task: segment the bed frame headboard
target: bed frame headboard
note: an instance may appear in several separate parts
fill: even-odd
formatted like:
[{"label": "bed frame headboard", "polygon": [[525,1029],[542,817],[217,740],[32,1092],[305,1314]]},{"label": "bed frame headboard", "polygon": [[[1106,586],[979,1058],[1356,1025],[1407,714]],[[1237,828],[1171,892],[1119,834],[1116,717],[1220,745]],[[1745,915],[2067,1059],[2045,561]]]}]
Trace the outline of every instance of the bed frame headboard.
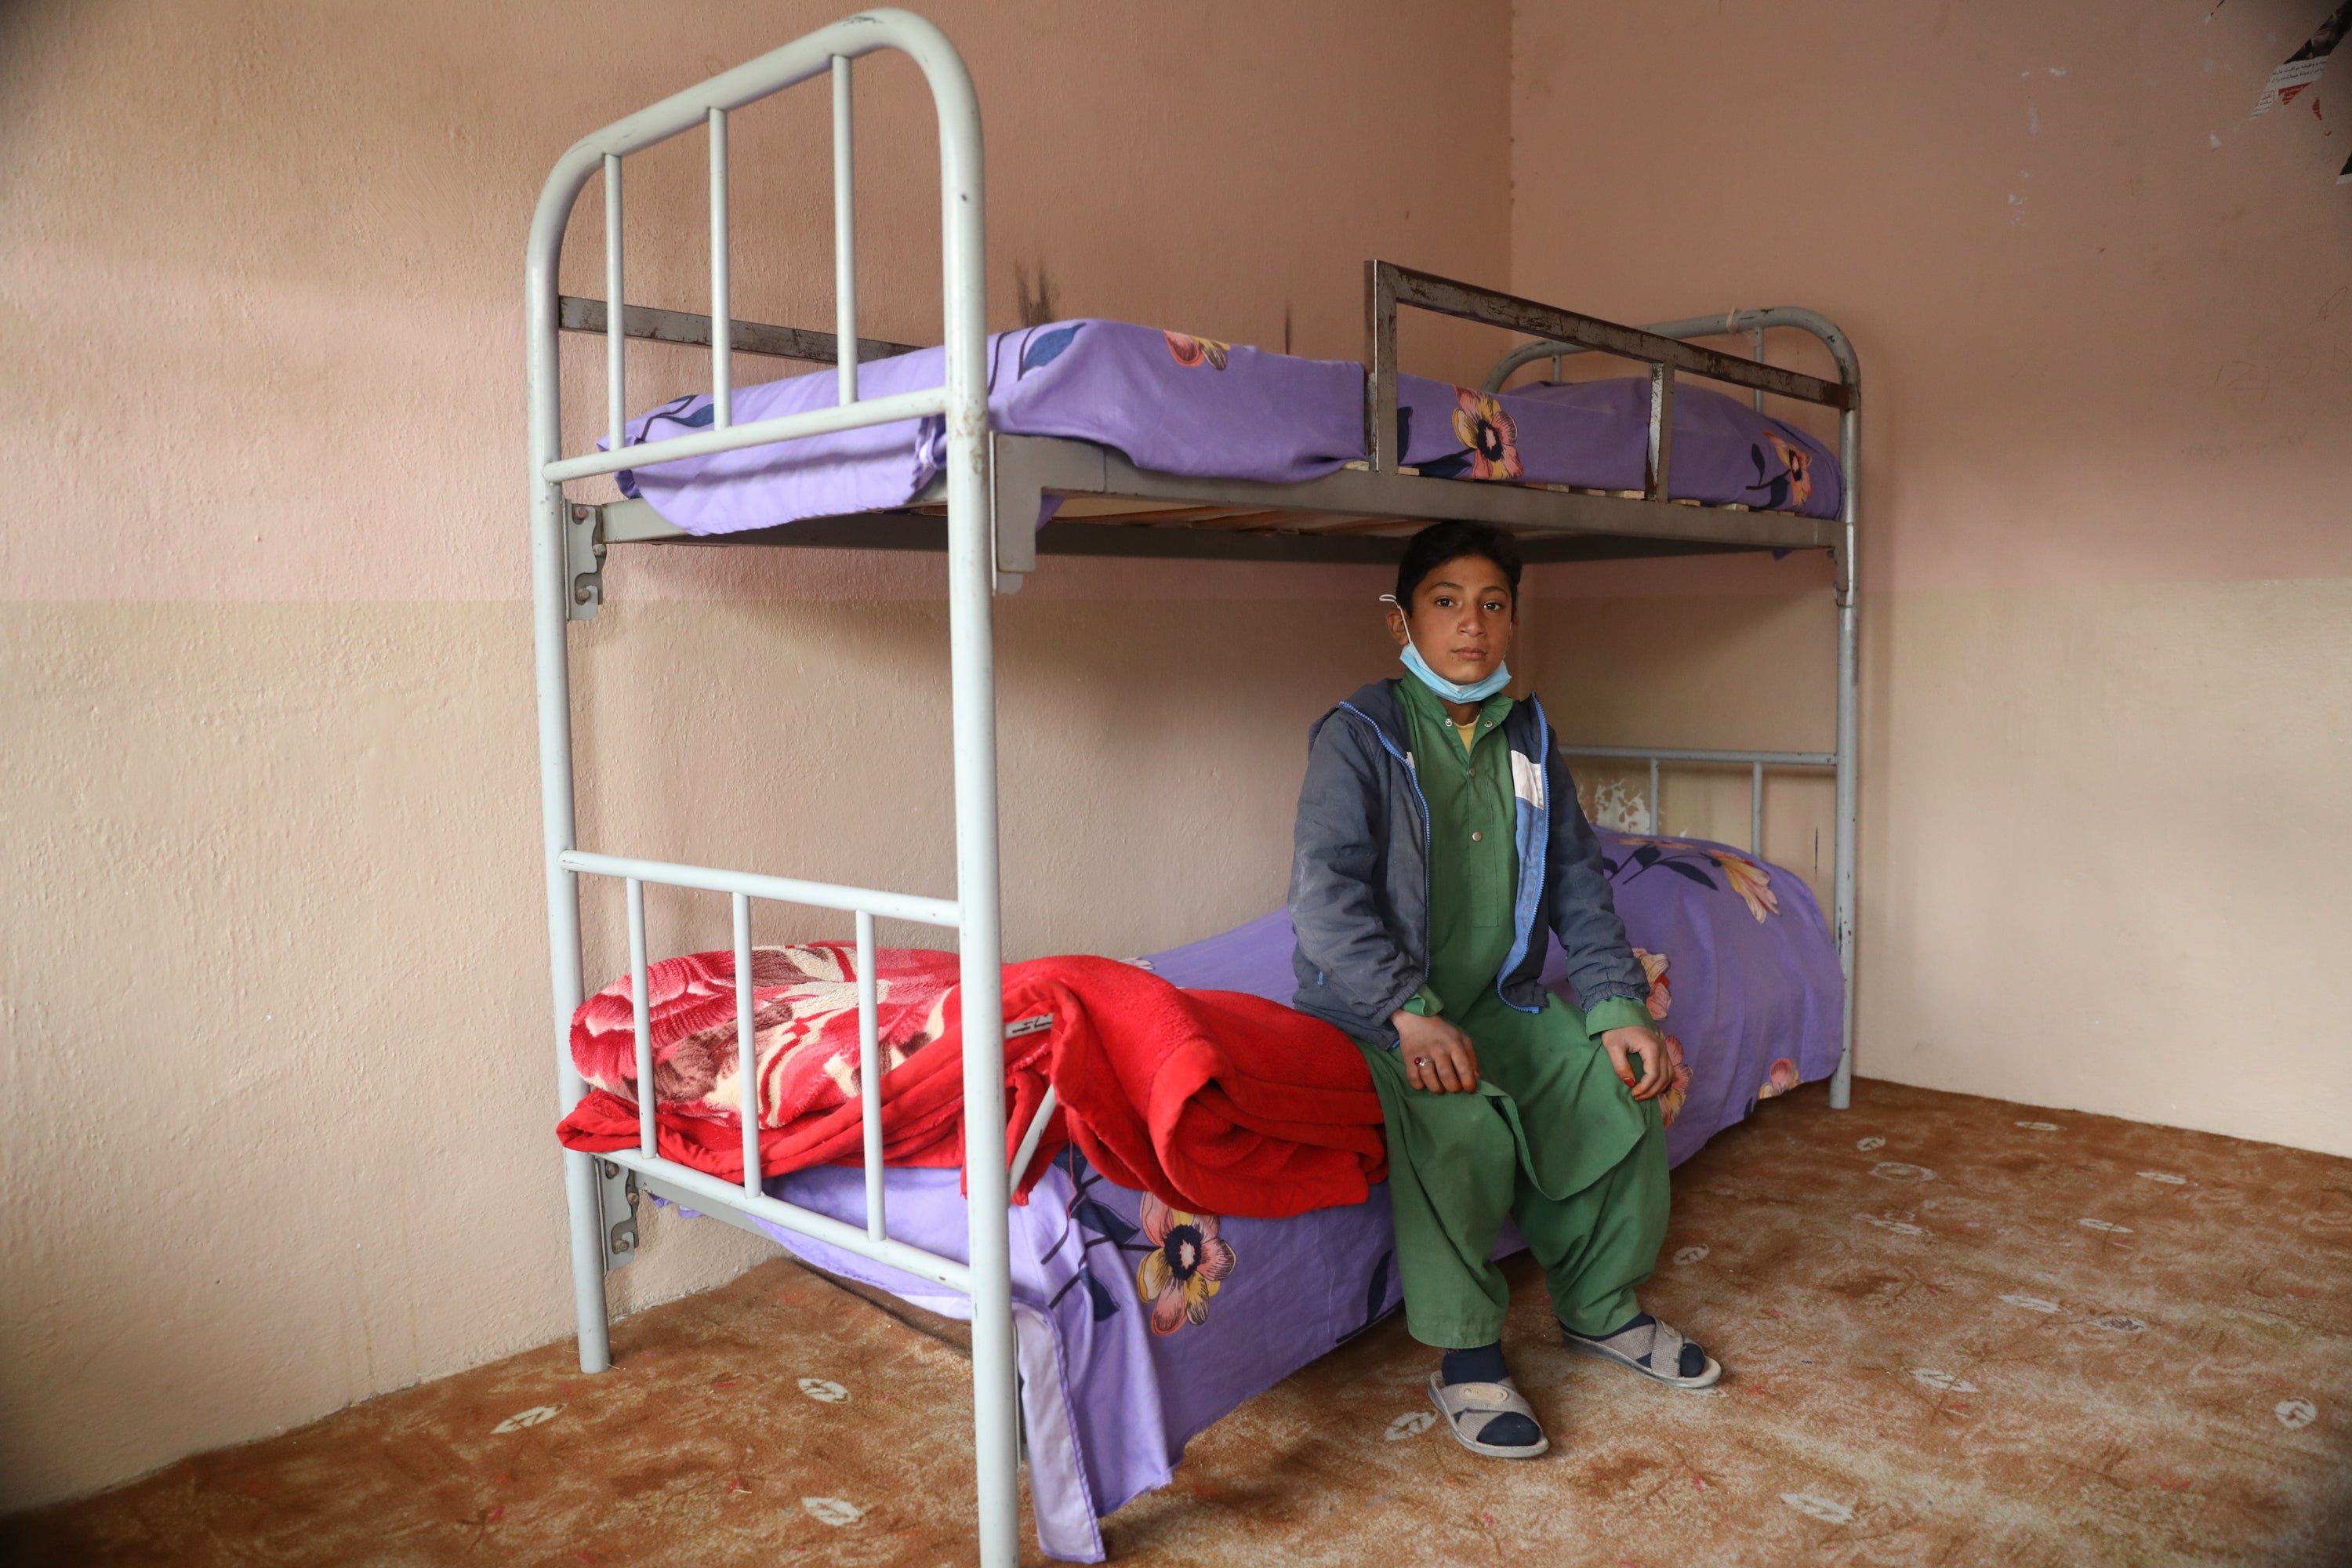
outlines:
[{"label": "bed frame headboard", "polygon": [[[876,916],[952,925],[959,940],[966,1138],[973,1150],[1004,1148],[1000,894],[991,600],[995,590],[985,377],[985,247],[981,123],[975,91],[957,49],[934,24],[904,9],[877,9],[852,16],[610,124],[565,151],[542,186],[528,239],[525,288],[535,647],[554,1036],[561,1096],[567,1110],[587,1092],[568,1049],[571,1019],[583,994],[577,879],[583,874],[624,879],[630,891],[636,995],[645,996],[641,888],[646,880],[729,893],[734,900],[738,973],[750,970],[749,899],[757,897],[855,912],[861,951],[870,951]],[[566,626],[583,591],[563,482],[624,468],[930,416],[945,422],[957,889],[953,900],[587,855],[576,848]],[[836,406],[739,425],[732,418],[727,118],[734,110],[828,74],[833,90],[836,324],[841,400]],[[909,57],[929,86],[937,118],[941,176],[945,368],[942,386],[868,400],[858,397],[851,87],[853,61],[883,49]],[[742,986],[740,1010],[747,1181],[730,1201],[737,1208],[954,1284],[971,1293],[980,1555],[988,1568],[1016,1563],[1018,1427],[1008,1244],[1009,1170],[996,1159],[967,1162],[971,1215],[968,1262],[937,1258],[885,1237],[880,1214],[880,1111],[869,1006],[862,997],[870,1225],[859,1231],[761,1194],[750,986]],[[625,158],[701,128],[709,148],[712,426],[688,436],[627,446],[622,208]],[[558,272],[563,238],[579,195],[600,171],[604,184],[606,430],[604,450],[567,456],[562,449]],[[641,1154],[564,1155],[582,1369],[601,1372],[610,1361],[603,1277],[611,1239],[605,1188],[619,1169],[659,1173],[693,1191],[696,1173],[656,1158],[651,1110],[645,1111]],[[650,1047],[640,1010],[638,1082],[650,1079]]]}]

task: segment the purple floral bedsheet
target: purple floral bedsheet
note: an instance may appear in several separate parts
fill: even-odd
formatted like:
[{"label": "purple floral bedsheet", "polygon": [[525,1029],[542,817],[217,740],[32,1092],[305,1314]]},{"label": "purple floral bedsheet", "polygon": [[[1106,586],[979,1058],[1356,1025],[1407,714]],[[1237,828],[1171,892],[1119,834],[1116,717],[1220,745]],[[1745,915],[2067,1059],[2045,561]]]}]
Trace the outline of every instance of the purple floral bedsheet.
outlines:
[{"label": "purple floral bedsheet", "polygon": [[[1351,362],[1320,362],[1122,322],[1083,319],[994,335],[989,342],[991,426],[1004,434],[1086,439],[1116,448],[1139,468],[1174,475],[1292,483],[1320,477],[1363,458],[1363,369]],[[1538,384],[1496,396],[1420,377],[1398,378],[1402,461],[1428,476],[1625,489],[1642,486],[1647,442],[1647,378]],[[905,421],[622,471],[619,485],[691,534],[710,535],[906,505],[940,472],[945,455],[942,421]],[[1672,497],[1835,518],[1842,482],[1834,458],[1815,438],[1720,393],[1692,384],[1676,393]],[[733,415],[739,424],[835,405],[837,380],[830,370],[737,390]],[[869,398],[940,385],[943,350],[931,348],[861,366],[860,392]],[[709,428],[714,415],[708,395],[691,395],[663,405],[626,425],[630,445]]]},{"label": "purple floral bedsheet", "polygon": [[[1276,1221],[1187,1214],[1108,1181],[1066,1150],[1012,1217],[1013,1289],[1033,1500],[1042,1545],[1054,1558],[1101,1562],[1100,1518],[1138,1494],[1166,1484],[1191,1436],[1393,1310],[1400,1300],[1385,1185],[1362,1204]],[[1675,1040],[1690,1072],[1668,1130],[1669,1160],[1678,1163],[1759,1102],[1833,1071],[1841,1049],[1842,973],[1816,903],[1797,876],[1717,843],[1602,835],[1620,910],[1652,976],[1651,1012]],[[1239,928],[1142,961],[1180,985],[1246,991],[1286,1001],[1293,988],[1288,915],[1278,910]],[[956,1170],[887,1172],[887,1219],[892,1236],[948,1257],[967,1257],[967,1219]],[[800,1236],[770,1232],[795,1255],[945,1315],[969,1319],[967,1298]],[[826,1166],[772,1181],[772,1193],[853,1224],[864,1223],[863,1173]],[[1548,976],[1560,988],[1565,960],[1555,946]]]},{"label": "purple floral bedsheet", "polygon": [[[1598,829],[1621,917],[1651,979],[1650,1012],[1685,1061],[1691,1081],[1669,1100],[1668,1158],[1679,1164],[1716,1132],[1743,1119],[1758,1101],[1833,1073],[1843,1047],[1843,981],[1833,943],[1811,891],[1795,873],[1711,840],[1636,837]],[[1240,990],[1287,1003],[1297,985],[1290,961],[1295,942],[1286,910],[1276,910],[1239,928],[1145,960],[1162,976],[1181,986]],[[1571,1003],[1565,956],[1554,942],[1543,975],[1549,987]]]}]

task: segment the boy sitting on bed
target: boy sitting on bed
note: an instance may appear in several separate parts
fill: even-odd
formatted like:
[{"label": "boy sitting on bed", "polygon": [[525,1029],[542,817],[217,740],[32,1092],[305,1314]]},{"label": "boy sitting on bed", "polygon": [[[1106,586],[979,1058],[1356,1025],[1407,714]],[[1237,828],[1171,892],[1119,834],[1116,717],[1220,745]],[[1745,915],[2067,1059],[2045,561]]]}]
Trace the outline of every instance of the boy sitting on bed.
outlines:
[{"label": "boy sitting on bed", "polygon": [[[1670,1195],[1659,1096],[1674,1069],[1644,1005],[1649,985],[1614,910],[1600,849],[1538,702],[1505,697],[1522,562],[1512,538],[1486,525],[1445,521],[1417,533],[1404,552],[1388,618],[1408,675],[1366,686],[1315,724],[1297,821],[1289,906],[1297,933],[1297,1007],[1345,1029],[1364,1050],[1384,1111],[1398,1259],[1409,1331],[1445,1353],[1429,1388],[1456,1440],[1484,1456],[1533,1458],[1549,1447],[1502,1354],[1508,1286],[1491,1257],[1505,1215],[1514,1215],[1546,1278],[1567,1344],[1678,1388],[1708,1388],[1722,1371],[1699,1347],[1640,1310],[1634,1291],[1650,1279],[1666,1228]],[[1546,994],[1538,978],[1554,933],[1565,951],[1581,1012]]]}]

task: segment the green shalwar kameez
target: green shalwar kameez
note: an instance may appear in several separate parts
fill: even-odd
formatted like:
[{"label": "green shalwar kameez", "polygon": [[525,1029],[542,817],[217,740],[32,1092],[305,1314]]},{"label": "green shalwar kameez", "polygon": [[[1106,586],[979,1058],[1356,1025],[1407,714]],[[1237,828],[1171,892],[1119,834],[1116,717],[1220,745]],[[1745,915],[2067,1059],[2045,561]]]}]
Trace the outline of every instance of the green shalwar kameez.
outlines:
[{"label": "green shalwar kameez", "polygon": [[1468,748],[1438,700],[1415,679],[1396,683],[1409,727],[1414,771],[1430,814],[1431,973],[1409,1009],[1444,1017],[1471,1037],[1482,1081],[1471,1094],[1412,1089],[1400,1050],[1360,1041],[1383,1105],[1398,1260],[1409,1331],[1423,1343],[1455,1350],[1487,1345],[1500,1339],[1508,1304],[1507,1283],[1491,1258],[1505,1215],[1512,1215],[1546,1274],[1556,1313],[1570,1331],[1596,1337],[1617,1330],[1640,1312],[1634,1291],[1651,1277],[1667,1224],[1670,1194],[1659,1103],[1634,1101],[1596,1037],[1609,1028],[1651,1023],[1645,1008],[1633,1000],[1606,1000],[1587,1016],[1550,996],[1538,1013],[1523,1013],[1500,998],[1496,983],[1511,946],[1517,865],[1508,746],[1497,731],[1512,700],[1498,696],[1485,702]]}]

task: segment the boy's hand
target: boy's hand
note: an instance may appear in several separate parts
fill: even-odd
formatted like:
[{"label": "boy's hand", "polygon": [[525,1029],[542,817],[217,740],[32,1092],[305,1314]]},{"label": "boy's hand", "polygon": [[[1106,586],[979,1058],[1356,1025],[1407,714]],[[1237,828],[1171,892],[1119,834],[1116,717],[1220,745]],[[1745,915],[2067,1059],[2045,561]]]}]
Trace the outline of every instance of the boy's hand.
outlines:
[{"label": "boy's hand", "polygon": [[[1628,1026],[1602,1032],[1601,1042],[1609,1054],[1618,1076],[1632,1090],[1632,1097],[1637,1101],[1651,1100],[1663,1091],[1674,1076],[1664,1040],[1654,1028]],[[1638,1081],[1628,1058],[1638,1058],[1641,1070]]]},{"label": "boy's hand", "polygon": [[1463,1031],[1445,1020],[1400,1010],[1391,1016],[1391,1024],[1397,1028],[1409,1084],[1415,1089],[1430,1092],[1469,1092],[1475,1089],[1478,1079],[1476,1060],[1471,1040]]}]

